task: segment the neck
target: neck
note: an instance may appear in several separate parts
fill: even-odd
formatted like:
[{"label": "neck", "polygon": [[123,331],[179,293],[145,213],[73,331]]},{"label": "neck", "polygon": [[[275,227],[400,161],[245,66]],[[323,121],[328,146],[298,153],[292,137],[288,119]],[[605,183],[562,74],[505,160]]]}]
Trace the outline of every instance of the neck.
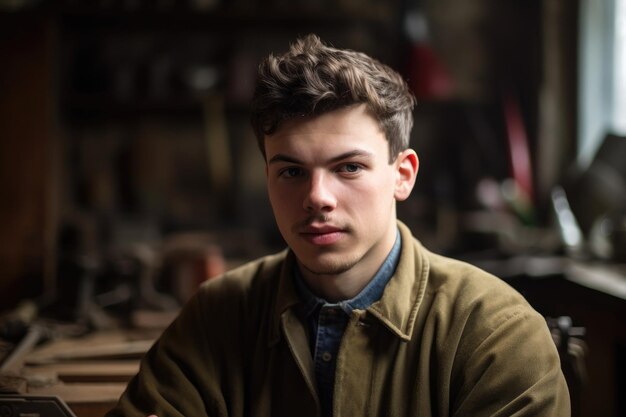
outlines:
[{"label": "neck", "polygon": [[319,297],[331,303],[347,300],[353,298],[361,292],[373,278],[373,274],[366,277],[352,277],[350,273],[333,274],[331,275],[313,273],[300,264],[300,269],[303,278],[313,293]]}]

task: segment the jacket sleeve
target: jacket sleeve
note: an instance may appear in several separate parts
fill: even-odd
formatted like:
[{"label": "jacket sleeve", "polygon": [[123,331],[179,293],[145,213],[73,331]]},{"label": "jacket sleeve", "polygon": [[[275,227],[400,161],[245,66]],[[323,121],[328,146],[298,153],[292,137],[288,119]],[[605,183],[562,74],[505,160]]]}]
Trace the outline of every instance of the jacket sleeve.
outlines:
[{"label": "jacket sleeve", "polygon": [[[241,399],[241,392],[239,380],[241,361],[234,358],[239,352],[233,321],[239,319],[225,307],[227,303],[217,297],[211,297],[206,286],[188,302],[179,315],[155,343],[141,361],[139,372],[130,382],[115,408],[108,412],[105,417],[145,417],[153,413],[160,417],[196,416],[221,417],[236,414],[235,410],[229,409]],[[226,401],[227,397],[234,401]]]},{"label": "jacket sleeve", "polygon": [[452,416],[503,416],[532,417],[570,416],[570,403],[567,385],[562,372],[558,353],[543,317],[527,306],[519,305],[506,309],[504,316],[495,328],[491,328],[485,337],[477,341],[463,364],[456,398],[451,406]]}]

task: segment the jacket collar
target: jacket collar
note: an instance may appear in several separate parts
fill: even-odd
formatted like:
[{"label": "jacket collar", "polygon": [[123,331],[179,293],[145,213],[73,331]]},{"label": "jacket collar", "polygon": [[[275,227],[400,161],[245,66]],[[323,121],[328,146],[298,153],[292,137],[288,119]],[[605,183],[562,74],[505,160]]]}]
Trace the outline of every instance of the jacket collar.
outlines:
[{"label": "jacket collar", "polygon": [[398,220],[398,225],[403,243],[399,262],[395,272],[384,291],[382,298],[367,309],[370,314],[378,319],[394,334],[407,342],[411,339],[419,308],[424,297],[429,273],[429,262],[425,255],[425,250],[412,234],[406,225]]},{"label": "jacket collar", "polygon": [[271,318],[272,322],[269,328],[268,343],[270,347],[274,345],[279,341],[280,337],[281,315],[291,308],[299,306],[303,309],[304,305],[298,295],[292,276],[296,260],[294,254],[291,250],[287,250],[284,260],[280,268],[278,280],[278,289],[273,314]]},{"label": "jacket collar", "polygon": [[[402,244],[400,259],[395,273],[387,284],[381,299],[366,309],[373,317],[377,319],[393,333],[407,342],[411,338],[419,307],[423,298],[428,278],[429,265],[425,255],[425,251],[414,237],[409,229],[402,222],[398,221]],[[280,332],[281,315],[291,308],[297,309],[305,307],[300,299],[291,275],[295,264],[295,256],[290,249],[286,255],[281,267],[279,275],[275,306],[269,331],[268,345],[272,346],[280,340]]]}]

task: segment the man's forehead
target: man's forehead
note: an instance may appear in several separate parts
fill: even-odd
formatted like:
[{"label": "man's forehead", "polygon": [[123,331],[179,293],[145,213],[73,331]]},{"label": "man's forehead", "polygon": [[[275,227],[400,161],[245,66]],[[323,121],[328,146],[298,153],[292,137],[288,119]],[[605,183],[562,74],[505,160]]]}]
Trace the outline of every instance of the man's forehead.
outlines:
[{"label": "man's forehead", "polygon": [[[352,150],[335,154],[326,155],[325,163],[333,163],[348,159],[370,159],[374,157],[374,153],[361,149],[354,149]],[[281,163],[287,163],[304,164],[308,161],[299,158],[298,156],[287,153],[279,153],[272,155],[268,155],[268,164]]]}]

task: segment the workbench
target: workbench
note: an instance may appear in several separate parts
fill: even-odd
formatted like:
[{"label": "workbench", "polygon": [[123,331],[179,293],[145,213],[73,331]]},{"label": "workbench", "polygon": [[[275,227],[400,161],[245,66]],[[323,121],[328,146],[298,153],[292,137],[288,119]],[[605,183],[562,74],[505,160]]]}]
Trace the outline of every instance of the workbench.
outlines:
[{"label": "workbench", "polygon": [[175,312],[164,314],[160,325],[144,328],[101,330],[92,332],[76,337],[64,337],[50,340],[24,353],[9,369],[5,369],[0,377],[0,395],[11,394],[33,396],[40,398],[57,397],[68,406],[77,417],[88,417],[101,416],[114,406],[129,381],[138,372],[140,359],[154,342],[165,326],[173,317]]}]

